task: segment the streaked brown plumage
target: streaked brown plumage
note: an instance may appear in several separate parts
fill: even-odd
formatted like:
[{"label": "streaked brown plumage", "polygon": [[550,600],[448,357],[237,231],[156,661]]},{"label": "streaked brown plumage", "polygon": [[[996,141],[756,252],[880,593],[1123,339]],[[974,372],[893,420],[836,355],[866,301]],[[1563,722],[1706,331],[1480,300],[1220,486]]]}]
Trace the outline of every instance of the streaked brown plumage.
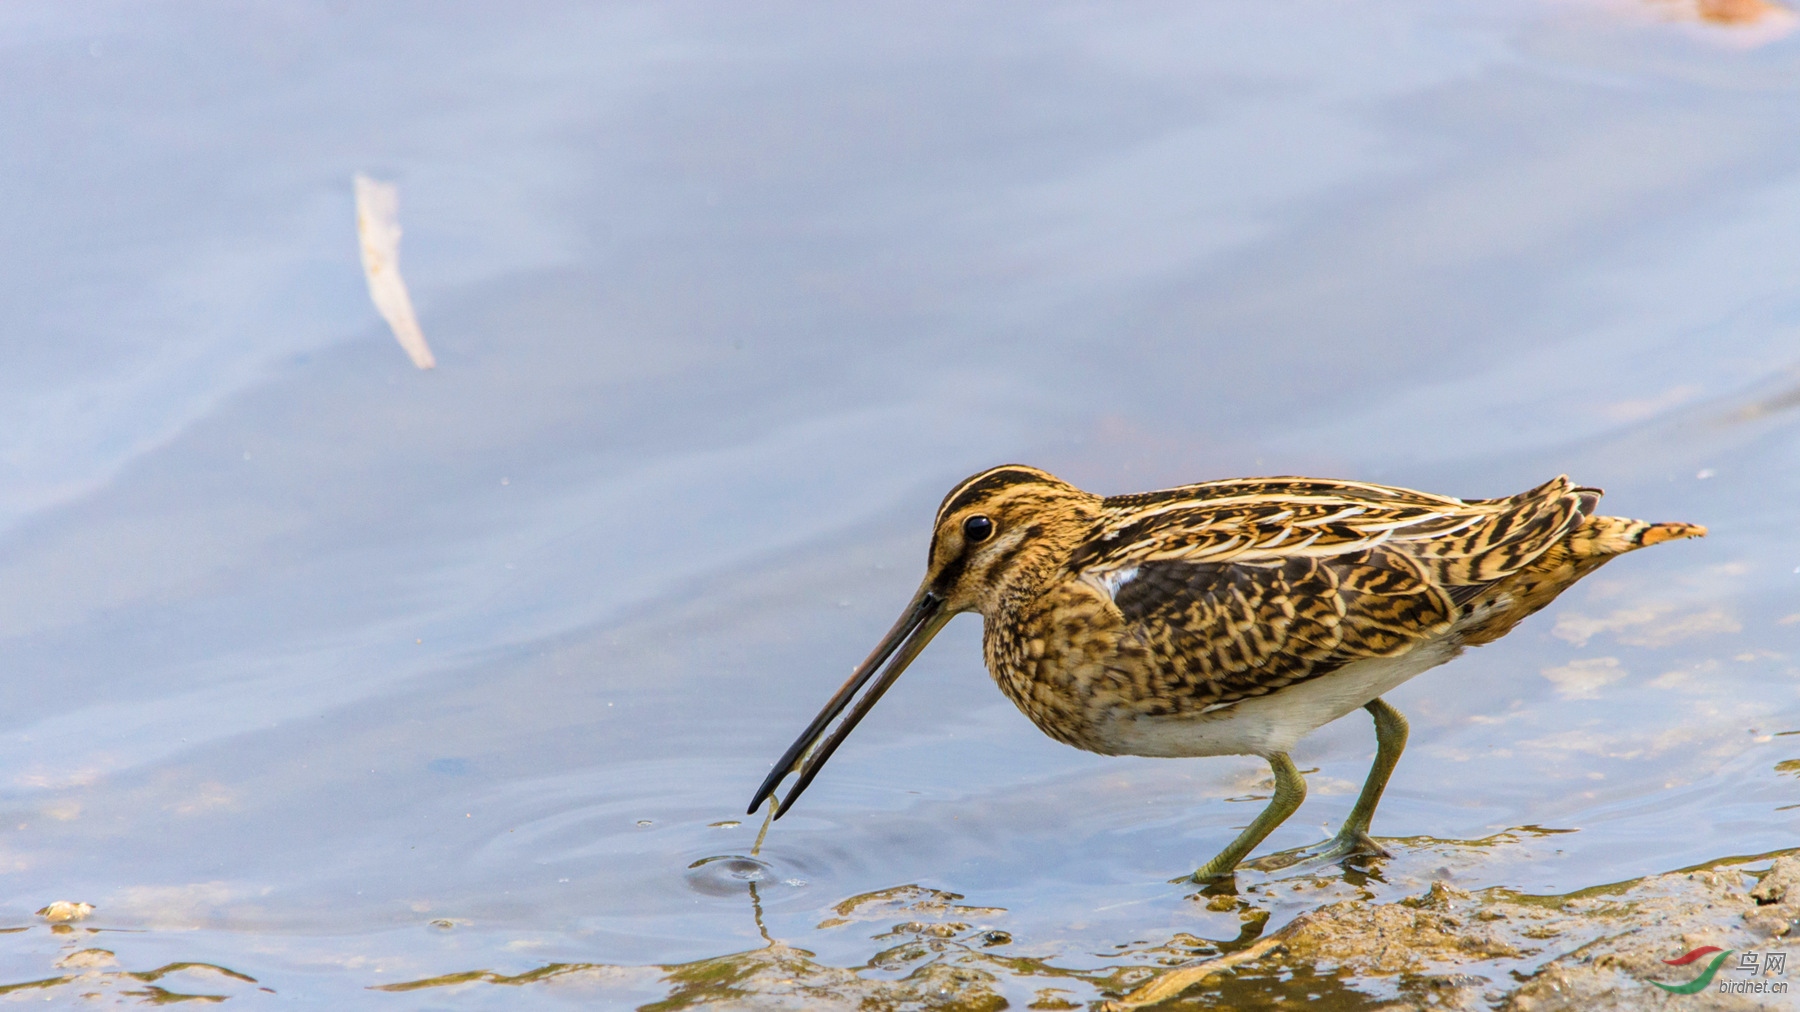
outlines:
[{"label": "streaked brown plumage", "polygon": [[[1232,479],[1127,496],[1096,497],[1035,468],[1009,464],[971,476],[946,495],[938,510],[926,580],[902,619],[778,763],[751,805],[752,812],[815,743],[819,746],[778,811],[790,806],[858,720],[951,615],[970,610],[983,615],[986,666],[1003,691],[1046,735],[1080,748],[1105,754],[1184,755],[1255,754],[1270,760],[1278,786],[1271,808],[1198,876],[1223,875],[1298,805],[1305,787],[1285,753],[1307,732],[1360,706],[1374,714],[1381,748],[1362,797],[1327,855],[1379,850],[1366,835],[1367,823],[1405,739],[1405,721],[1378,696],[1469,646],[1491,642],[1613,556],[1657,542],[1705,534],[1697,525],[1638,521],[1595,515],[1601,492],[1558,478],[1510,498],[1468,501],[1373,484],[1292,477]],[[821,741],[824,730],[891,655],[894,660],[833,735]]]}]

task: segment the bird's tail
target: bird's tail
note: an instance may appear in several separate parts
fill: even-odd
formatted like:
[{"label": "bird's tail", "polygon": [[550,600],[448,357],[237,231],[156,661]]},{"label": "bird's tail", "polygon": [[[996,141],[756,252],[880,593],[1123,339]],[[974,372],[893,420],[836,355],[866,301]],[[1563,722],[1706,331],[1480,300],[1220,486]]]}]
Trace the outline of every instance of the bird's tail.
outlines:
[{"label": "bird's tail", "polygon": [[1565,487],[1554,491],[1579,497],[1573,513],[1578,518],[1566,535],[1516,572],[1495,583],[1467,607],[1479,615],[1483,601],[1506,604],[1463,631],[1463,643],[1472,646],[1490,642],[1510,630],[1520,620],[1545,606],[1566,588],[1617,555],[1660,542],[1703,536],[1708,532],[1704,526],[1678,522],[1655,523],[1619,517],[1593,515],[1601,495],[1600,489],[1567,487],[1567,478],[1558,479]]}]

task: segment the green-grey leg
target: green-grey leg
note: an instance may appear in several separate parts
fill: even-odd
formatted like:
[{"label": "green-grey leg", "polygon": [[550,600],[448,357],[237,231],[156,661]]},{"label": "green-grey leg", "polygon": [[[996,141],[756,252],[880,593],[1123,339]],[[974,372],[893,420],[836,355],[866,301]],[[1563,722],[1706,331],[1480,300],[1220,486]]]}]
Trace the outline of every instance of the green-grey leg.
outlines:
[{"label": "green-grey leg", "polygon": [[[1306,783],[1286,753],[1274,753],[1267,757],[1275,778],[1274,795],[1264,811],[1225,849],[1195,872],[1193,878],[1203,882],[1229,875],[1250,851],[1259,844],[1300,806],[1306,795]],[[1375,792],[1377,799],[1380,792],[1378,787]]]},{"label": "green-grey leg", "polygon": [[1386,852],[1368,836],[1372,817],[1384,790],[1405,746],[1408,735],[1408,721],[1395,709],[1378,698],[1364,705],[1374,718],[1377,741],[1377,755],[1355,805],[1336,837],[1334,850],[1346,855],[1357,852],[1385,856]]}]

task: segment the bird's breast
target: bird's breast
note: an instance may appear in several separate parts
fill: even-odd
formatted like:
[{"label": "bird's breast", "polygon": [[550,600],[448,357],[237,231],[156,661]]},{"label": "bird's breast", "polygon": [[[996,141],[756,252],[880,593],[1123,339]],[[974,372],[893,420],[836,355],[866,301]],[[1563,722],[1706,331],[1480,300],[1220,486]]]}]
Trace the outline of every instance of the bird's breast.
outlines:
[{"label": "bird's breast", "polygon": [[1117,609],[1090,588],[1074,584],[1016,604],[1005,613],[984,619],[984,649],[988,670],[1004,694],[1045,733],[1054,739],[1090,751],[1111,753],[1105,728],[1124,714],[1175,712],[1180,702],[1156,677],[1154,657],[1129,633]]}]

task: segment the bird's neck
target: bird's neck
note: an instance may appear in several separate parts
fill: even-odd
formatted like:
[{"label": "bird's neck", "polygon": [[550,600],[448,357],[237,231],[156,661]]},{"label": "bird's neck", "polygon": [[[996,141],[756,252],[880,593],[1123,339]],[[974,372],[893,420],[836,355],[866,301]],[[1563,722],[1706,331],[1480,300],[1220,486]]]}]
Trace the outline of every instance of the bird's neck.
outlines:
[{"label": "bird's neck", "polygon": [[1046,589],[1066,579],[1066,567],[1074,547],[1091,537],[1099,516],[1095,512],[1070,509],[1061,515],[1047,517],[1030,525],[1028,535],[984,581],[987,589],[978,602],[978,610],[989,620],[1015,616],[1044,593]]}]

